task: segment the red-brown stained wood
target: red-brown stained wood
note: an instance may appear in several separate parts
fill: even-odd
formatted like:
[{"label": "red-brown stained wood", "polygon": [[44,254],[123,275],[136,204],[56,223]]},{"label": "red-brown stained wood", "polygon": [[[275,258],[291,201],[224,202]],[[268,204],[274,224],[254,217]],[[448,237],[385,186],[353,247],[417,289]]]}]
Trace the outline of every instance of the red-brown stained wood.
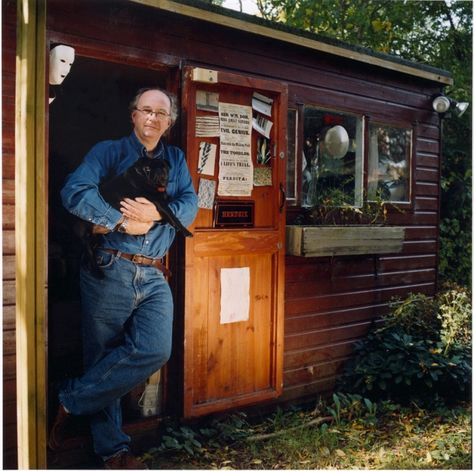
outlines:
[{"label": "red-brown stained wood", "polygon": [[436,169],[430,168],[418,167],[415,172],[415,181],[432,182],[437,183],[439,180],[439,173]]},{"label": "red-brown stained wood", "polygon": [[284,357],[286,370],[292,370],[298,368],[305,368],[323,362],[333,361],[347,356],[351,354],[355,340],[351,339],[345,341],[333,343],[329,349],[326,345],[320,346],[313,346],[309,348],[305,348],[289,351],[286,352]]},{"label": "red-brown stained wood", "polygon": [[3,307],[3,327],[4,331],[9,330],[14,330],[15,328],[15,308],[14,304],[9,306],[5,305]]},{"label": "red-brown stained wood", "polygon": [[415,210],[433,210],[437,211],[438,209],[438,198],[429,196],[425,197],[419,196],[415,198]]},{"label": "red-brown stained wood", "polygon": [[3,255],[14,255],[15,253],[15,234],[13,230],[3,231],[3,243],[2,241],[3,249]]},{"label": "red-brown stained wood", "polygon": [[4,0],[2,4],[2,177],[2,191],[3,203],[2,212],[3,234],[3,377],[3,411],[4,415],[3,428],[3,468],[10,469],[17,467],[16,412],[16,400],[15,323],[15,257],[14,213],[15,123],[15,78],[16,56],[16,2],[12,0]]},{"label": "red-brown stained wood", "polygon": [[324,328],[328,327],[360,322],[377,318],[387,310],[388,303],[365,306],[349,309],[338,310],[331,310],[320,312],[307,314],[297,317],[287,318],[285,324],[285,331],[287,336],[305,330],[311,330]]},{"label": "red-brown stained wood", "polygon": [[426,153],[420,152],[419,148],[416,157],[416,161],[419,166],[438,169],[439,167],[439,156],[435,154]]},{"label": "red-brown stained wood", "polygon": [[301,398],[308,397],[316,398],[322,396],[327,396],[331,394],[334,389],[336,381],[336,375],[331,375],[333,376],[317,379],[313,382],[305,383],[301,383],[290,387],[286,387],[280,400],[286,402],[290,401],[301,400]]}]

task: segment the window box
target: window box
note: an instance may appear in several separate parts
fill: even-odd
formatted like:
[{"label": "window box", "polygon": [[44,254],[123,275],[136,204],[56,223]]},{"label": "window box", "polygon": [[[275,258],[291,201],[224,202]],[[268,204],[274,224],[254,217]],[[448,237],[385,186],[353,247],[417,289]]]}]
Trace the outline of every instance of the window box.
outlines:
[{"label": "window box", "polygon": [[286,230],[286,254],[291,255],[309,257],[315,257],[341,255],[379,254],[388,253],[397,253],[402,250],[405,231],[404,227],[363,225],[331,226],[287,225]]}]

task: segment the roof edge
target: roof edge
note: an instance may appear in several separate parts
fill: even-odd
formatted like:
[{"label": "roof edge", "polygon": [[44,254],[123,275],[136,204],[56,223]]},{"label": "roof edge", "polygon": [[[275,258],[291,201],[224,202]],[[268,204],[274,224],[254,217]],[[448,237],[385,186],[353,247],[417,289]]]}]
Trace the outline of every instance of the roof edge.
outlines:
[{"label": "roof edge", "polygon": [[334,38],[330,38],[294,28],[289,27],[280,23],[275,23],[253,15],[242,13],[212,4],[206,4],[198,0],[128,0],[132,2],[148,6],[232,28],[247,31],[258,35],[275,39],[333,55],[387,69],[446,85],[453,85],[452,75],[447,71],[423,64],[417,63],[391,55],[378,52],[363,47],[350,45]]}]

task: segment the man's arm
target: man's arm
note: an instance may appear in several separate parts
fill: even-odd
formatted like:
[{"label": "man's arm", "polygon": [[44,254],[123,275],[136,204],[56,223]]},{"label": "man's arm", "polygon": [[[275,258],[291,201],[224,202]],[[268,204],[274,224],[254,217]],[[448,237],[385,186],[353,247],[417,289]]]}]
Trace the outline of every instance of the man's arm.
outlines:
[{"label": "man's arm", "polygon": [[113,230],[119,222],[122,216],[120,212],[116,210],[109,204],[104,201],[99,192],[98,185],[108,174],[113,167],[115,162],[114,149],[105,143],[99,143],[94,146],[85,157],[83,161],[75,171],[67,177],[65,184],[61,191],[62,202],[65,208],[70,212],[76,216],[97,225],[105,227],[109,231]]},{"label": "man's arm", "polygon": [[[101,197],[99,190],[99,184],[111,171],[117,167],[120,156],[119,151],[109,140],[95,145],[86,156],[80,166],[71,174],[67,178],[61,193],[62,201],[65,208],[74,215],[95,225],[95,233],[105,234],[114,230],[123,222],[123,214],[114,208]],[[128,221],[125,232],[132,235],[141,235],[147,233],[153,224],[134,221]]]}]

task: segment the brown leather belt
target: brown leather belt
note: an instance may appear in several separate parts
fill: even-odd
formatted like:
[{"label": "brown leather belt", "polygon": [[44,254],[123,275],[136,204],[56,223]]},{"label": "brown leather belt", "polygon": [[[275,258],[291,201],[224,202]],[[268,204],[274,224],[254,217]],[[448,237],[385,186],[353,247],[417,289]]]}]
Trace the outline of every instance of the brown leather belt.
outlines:
[{"label": "brown leather belt", "polygon": [[172,275],[171,271],[166,268],[164,264],[162,264],[162,259],[156,259],[150,258],[140,254],[132,254],[124,253],[120,251],[114,249],[104,248],[100,248],[100,250],[113,254],[137,264],[142,265],[148,266],[152,266],[163,272],[164,276],[170,276]]}]

